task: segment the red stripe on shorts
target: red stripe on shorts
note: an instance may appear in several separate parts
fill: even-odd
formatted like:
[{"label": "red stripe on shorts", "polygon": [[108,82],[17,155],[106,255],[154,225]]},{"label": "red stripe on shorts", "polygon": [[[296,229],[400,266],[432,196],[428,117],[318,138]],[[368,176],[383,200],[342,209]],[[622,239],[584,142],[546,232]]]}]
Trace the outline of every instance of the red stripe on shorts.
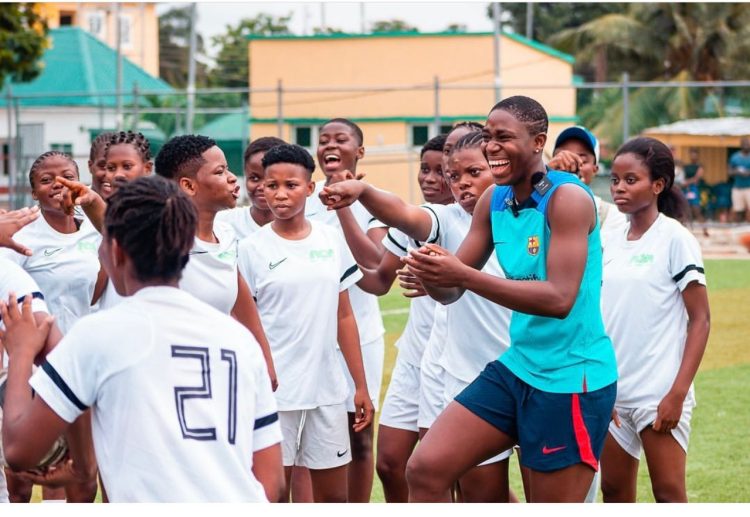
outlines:
[{"label": "red stripe on shorts", "polygon": [[596,471],[598,471],[598,462],[593,452],[588,431],[583,418],[580,406],[579,394],[572,394],[572,410],[573,424],[576,441],[578,446],[582,462],[590,466]]}]

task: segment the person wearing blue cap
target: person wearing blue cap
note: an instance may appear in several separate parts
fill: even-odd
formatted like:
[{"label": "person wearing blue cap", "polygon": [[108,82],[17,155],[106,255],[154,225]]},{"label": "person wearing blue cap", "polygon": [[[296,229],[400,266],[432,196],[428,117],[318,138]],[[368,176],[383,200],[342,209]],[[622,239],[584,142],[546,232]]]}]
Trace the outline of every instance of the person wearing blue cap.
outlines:
[{"label": "person wearing blue cap", "polygon": [[[599,169],[600,147],[598,139],[586,128],[582,126],[571,126],[562,131],[556,140],[553,152],[553,158],[547,165],[552,169],[576,173],[583,183],[589,186]],[[614,204],[603,200],[600,196],[594,195],[601,232],[602,246],[606,246],[607,236],[611,233],[623,228],[627,220],[627,216],[620,212]]]}]

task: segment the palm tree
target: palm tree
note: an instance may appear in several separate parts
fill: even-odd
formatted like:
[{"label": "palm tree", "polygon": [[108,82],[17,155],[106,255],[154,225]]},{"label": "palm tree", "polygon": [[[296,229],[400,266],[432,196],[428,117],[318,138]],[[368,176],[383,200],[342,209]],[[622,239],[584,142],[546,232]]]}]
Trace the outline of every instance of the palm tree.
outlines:
[{"label": "palm tree", "polygon": [[[618,81],[624,71],[634,80],[687,81],[713,81],[746,78],[750,75],[750,62],[746,57],[750,47],[750,4],[736,3],[639,3],[629,5],[625,12],[605,15],[573,29],[563,30],[549,39],[558,49],[574,54],[580,61],[594,61],[596,81]],[[649,126],[706,114],[706,99],[719,104],[710,110],[715,115],[722,115],[721,92],[702,88],[669,87],[633,90],[629,98],[629,123],[634,132]],[[612,92],[603,92],[581,111],[582,120],[613,145],[622,141],[623,96]]]}]

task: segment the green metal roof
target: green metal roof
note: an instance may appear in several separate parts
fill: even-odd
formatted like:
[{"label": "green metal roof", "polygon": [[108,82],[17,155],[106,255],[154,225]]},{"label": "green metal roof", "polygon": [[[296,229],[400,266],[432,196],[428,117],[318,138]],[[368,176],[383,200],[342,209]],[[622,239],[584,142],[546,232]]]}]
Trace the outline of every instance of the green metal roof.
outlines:
[{"label": "green metal roof", "polygon": [[[324,34],[303,36],[287,34],[263,36],[251,35],[245,37],[249,40],[325,40],[348,39],[392,38],[405,37],[477,37],[492,36],[493,32],[468,32],[446,31],[444,32],[388,32],[366,33],[344,33]],[[532,48],[538,51],[572,64],[575,62],[575,58],[554,48],[539,42],[514,33],[503,32],[502,36]]]},{"label": "green metal roof", "polygon": [[208,136],[217,141],[237,140],[241,140],[247,132],[247,128],[242,126],[249,123],[246,113],[231,113],[218,117],[195,131],[196,133]]},{"label": "green metal roof", "polygon": [[[43,69],[40,75],[32,82],[11,84],[14,96],[33,95],[19,100],[20,106],[115,106],[116,100],[114,96],[104,96],[95,94],[110,93],[116,90],[116,51],[83,29],[76,27],[63,27],[49,30],[51,44],[42,57]],[[123,56],[123,87],[131,91],[136,83],[140,91],[149,91],[172,92],[173,88],[162,80],[151,75],[128,59]],[[7,86],[0,94],[0,107],[7,104]],[[132,104],[133,100],[132,96],[127,96],[122,99],[125,105]],[[71,93],[80,93],[85,94],[80,96],[65,96]]]}]

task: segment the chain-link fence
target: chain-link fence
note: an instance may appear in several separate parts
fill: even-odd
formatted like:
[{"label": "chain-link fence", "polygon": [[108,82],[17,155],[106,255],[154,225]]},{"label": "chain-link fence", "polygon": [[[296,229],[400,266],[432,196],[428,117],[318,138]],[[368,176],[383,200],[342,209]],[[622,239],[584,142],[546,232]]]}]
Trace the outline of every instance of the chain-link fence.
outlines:
[{"label": "chain-link fence", "polygon": [[[368,168],[404,169],[404,175],[383,176],[382,186],[401,193],[412,201],[419,201],[414,179],[418,168],[419,147],[430,137],[444,131],[457,121],[469,118],[482,122],[486,113],[467,113],[460,109],[462,99],[487,99],[480,105],[493,106],[497,93],[496,84],[446,84],[436,77],[417,85],[286,87],[280,80],[274,88],[222,88],[172,92],[132,90],[122,91],[14,95],[10,88],[4,98],[0,131],[2,154],[0,174],[0,205],[18,207],[29,203],[28,168],[38,154],[51,149],[67,152],[77,160],[83,181],[89,180],[87,163],[91,141],[102,131],[125,130],[141,131],[150,141],[153,156],[170,136],[191,132],[211,135],[225,152],[231,170],[242,173],[242,153],[250,139],[271,134],[313,149],[321,122],[333,117],[348,117],[365,128]],[[625,74],[620,82],[535,85],[501,84],[500,96],[523,94],[540,100],[551,117],[550,139],[563,127],[577,123],[588,125],[602,141],[602,173],[606,173],[608,161],[622,141],[649,128],[660,128],[649,133],[674,146],[677,158],[688,162],[690,148],[696,148],[706,169],[704,201],[709,204],[713,186],[727,183],[727,157],[739,147],[740,136],[750,134],[750,122],[740,118],[750,111],[750,81],[692,82],[631,82]],[[391,108],[397,98],[408,98],[412,110],[399,116],[358,117],[357,104],[387,103]],[[712,125],[703,120],[670,131],[669,124],[693,119],[712,119]],[[595,187],[606,194],[606,181],[599,181]],[[553,143],[547,143],[546,152],[551,153]]]}]

